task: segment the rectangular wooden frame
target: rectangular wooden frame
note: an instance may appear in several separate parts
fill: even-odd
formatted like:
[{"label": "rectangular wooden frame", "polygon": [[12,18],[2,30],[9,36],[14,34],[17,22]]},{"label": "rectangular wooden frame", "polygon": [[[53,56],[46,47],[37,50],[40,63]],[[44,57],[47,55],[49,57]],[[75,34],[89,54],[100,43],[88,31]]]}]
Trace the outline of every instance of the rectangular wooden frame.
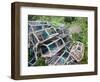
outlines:
[{"label": "rectangular wooden frame", "polygon": [[[49,78],[60,77],[75,76],[91,75],[96,75],[97,73],[97,7],[81,6],[69,5],[65,5],[49,4],[33,3],[17,2],[15,2],[11,4],[11,78],[14,79],[18,80],[23,79],[29,79],[44,78]],[[95,44],[94,53],[95,57],[94,55],[94,61],[95,59],[94,64],[95,66],[94,67],[95,71],[93,72],[88,72],[68,73],[52,74],[36,75],[21,76],[20,73],[20,7],[23,7],[21,6],[30,7],[38,7],[51,8],[55,8],[66,9],[70,9],[85,10],[93,10],[95,13],[94,20],[95,18],[94,25],[95,25],[94,28],[95,26],[94,35],[95,33],[94,37],[95,35],[94,44]]]}]

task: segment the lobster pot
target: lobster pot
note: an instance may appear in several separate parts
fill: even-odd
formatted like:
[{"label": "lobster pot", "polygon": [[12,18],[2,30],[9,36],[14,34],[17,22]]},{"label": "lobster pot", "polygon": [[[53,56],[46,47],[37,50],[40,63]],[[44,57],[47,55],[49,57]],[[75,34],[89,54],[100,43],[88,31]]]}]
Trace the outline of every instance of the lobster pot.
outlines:
[{"label": "lobster pot", "polygon": [[35,63],[37,59],[36,55],[35,48],[31,47],[29,48],[28,49],[28,66],[33,66]]},{"label": "lobster pot", "polygon": [[34,34],[31,32],[30,32],[28,36],[28,66],[33,66],[35,63],[37,59],[37,49],[38,41]]},{"label": "lobster pot", "polygon": [[28,38],[28,47],[32,47],[37,46],[35,45],[39,42],[38,41],[36,37],[33,33],[29,33]]},{"label": "lobster pot", "polygon": [[62,50],[60,51],[55,55],[48,60],[48,64],[51,65],[64,65],[68,59],[70,55],[68,51]]},{"label": "lobster pot", "polygon": [[65,44],[63,40],[60,38],[54,38],[46,42],[43,42],[45,43],[41,45],[41,51],[42,57],[46,57],[44,58],[48,57],[52,57],[53,56],[63,48],[64,48]]},{"label": "lobster pot", "polygon": [[30,31],[32,31],[37,38],[40,43],[42,43],[56,36],[57,35],[59,34],[57,33],[55,28],[50,24],[46,22],[34,21],[29,21]]},{"label": "lobster pot", "polygon": [[84,55],[84,47],[83,43],[79,42],[76,42],[72,47],[71,51],[70,52],[72,57],[78,62],[80,62],[82,59]]},{"label": "lobster pot", "polygon": [[62,28],[62,26],[56,29],[56,30],[59,34],[60,37],[67,35],[70,35],[70,33],[68,29],[66,29],[68,28],[63,26]]}]

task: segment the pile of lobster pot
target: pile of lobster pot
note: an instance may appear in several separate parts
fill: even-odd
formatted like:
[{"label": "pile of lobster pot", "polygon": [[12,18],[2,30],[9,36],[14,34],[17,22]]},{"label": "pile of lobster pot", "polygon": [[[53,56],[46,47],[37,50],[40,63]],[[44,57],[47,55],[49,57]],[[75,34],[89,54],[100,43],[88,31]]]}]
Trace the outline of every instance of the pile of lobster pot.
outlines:
[{"label": "pile of lobster pot", "polygon": [[72,39],[71,34],[67,28],[63,25],[62,25],[57,28],[57,26],[55,29],[55,26],[48,22],[42,21],[28,21],[28,64],[29,66],[33,66],[36,62],[38,58],[38,54],[45,59],[45,63],[47,63],[49,65],[64,65],[75,64],[80,63],[81,59],[82,60],[84,53],[84,47],[83,43],[77,41],[73,42]]}]

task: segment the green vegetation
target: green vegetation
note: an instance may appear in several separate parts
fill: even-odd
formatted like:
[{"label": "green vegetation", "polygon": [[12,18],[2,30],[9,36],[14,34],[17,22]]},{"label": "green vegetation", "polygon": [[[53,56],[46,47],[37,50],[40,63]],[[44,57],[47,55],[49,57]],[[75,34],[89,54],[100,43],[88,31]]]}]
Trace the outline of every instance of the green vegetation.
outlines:
[{"label": "green vegetation", "polygon": [[[63,17],[59,16],[43,16],[29,15],[28,18],[28,20],[33,21],[38,21],[36,20],[41,21],[47,21],[51,23],[52,24],[57,28],[59,25],[64,24],[66,27],[67,28],[73,27],[74,29],[73,25],[74,26],[78,27],[77,26],[81,29],[79,32],[72,33],[72,40],[75,41],[79,41],[83,43],[84,43],[85,48],[84,52],[84,56],[81,62],[83,64],[89,63],[88,62],[88,55],[87,57],[88,53],[88,27],[87,29],[88,25],[87,19],[88,20],[86,17],[65,17],[61,16]],[[35,65],[37,66],[37,65],[41,66],[46,65],[45,62],[46,61],[42,58],[39,58]]]},{"label": "green vegetation", "polygon": [[34,66],[46,66],[48,64],[45,63],[45,59],[41,57],[39,58],[38,58]]},{"label": "green vegetation", "polygon": [[67,25],[72,23],[73,20],[74,22],[76,18],[74,17],[65,17],[61,16],[63,17],[59,16],[39,16],[33,15],[29,15],[28,18],[28,20],[33,21],[38,21],[36,20],[41,21],[47,21],[51,23],[55,26],[59,26],[61,24]]},{"label": "green vegetation", "polygon": [[84,48],[85,46],[84,50],[85,48],[84,52],[84,56],[81,62],[83,64],[89,63],[88,62],[88,56],[87,58],[88,52],[88,30],[87,26],[88,28],[87,18],[76,18],[76,21],[72,21],[74,22],[72,23],[76,25],[77,24],[81,29],[80,33],[73,33],[72,35],[72,39],[75,41],[79,41],[83,43],[84,43]]}]

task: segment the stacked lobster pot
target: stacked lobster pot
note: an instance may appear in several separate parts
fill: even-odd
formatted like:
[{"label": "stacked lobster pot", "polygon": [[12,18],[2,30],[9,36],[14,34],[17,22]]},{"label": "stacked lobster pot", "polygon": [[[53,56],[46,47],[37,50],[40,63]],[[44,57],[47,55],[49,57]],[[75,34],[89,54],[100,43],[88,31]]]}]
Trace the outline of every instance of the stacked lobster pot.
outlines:
[{"label": "stacked lobster pot", "polygon": [[56,30],[55,27],[51,24],[50,23],[43,21],[45,22],[41,21],[29,21],[28,24],[28,49],[29,53],[28,64],[30,66],[34,65],[37,59],[37,54],[40,53],[40,56],[44,58],[45,58],[45,63],[47,63],[49,65],[62,65],[66,64],[67,65],[71,64],[75,64],[79,63],[82,59],[84,54],[84,47],[83,43],[79,42],[74,43],[72,40],[71,34],[68,29],[64,26],[63,25],[59,27]]}]

